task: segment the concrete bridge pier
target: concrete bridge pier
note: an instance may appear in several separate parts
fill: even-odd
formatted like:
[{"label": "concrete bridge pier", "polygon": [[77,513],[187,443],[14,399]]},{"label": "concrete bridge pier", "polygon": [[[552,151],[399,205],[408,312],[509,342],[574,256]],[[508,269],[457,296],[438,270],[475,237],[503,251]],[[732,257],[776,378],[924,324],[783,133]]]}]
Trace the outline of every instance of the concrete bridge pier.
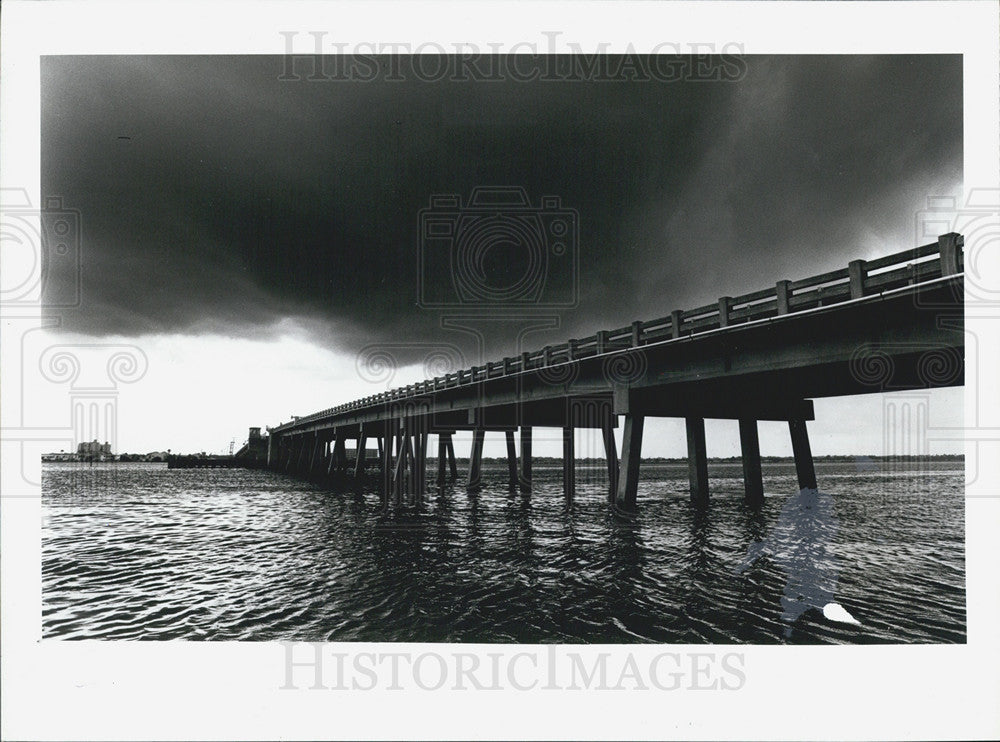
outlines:
[{"label": "concrete bridge pier", "polygon": [[438,486],[443,485],[447,478],[447,445],[446,434],[438,433],[438,440],[437,467],[437,479],[436,479]]},{"label": "concrete bridge pier", "polygon": [[265,466],[268,470],[275,468],[278,452],[277,436],[273,435],[268,432],[267,447]]},{"label": "concrete bridge pier", "polygon": [[739,425],[741,448],[741,457],[744,477],[745,499],[746,503],[753,506],[762,505],[764,496],[759,440],[758,423],[756,419],[750,418],[740,418]]},{"label": "concrete bridge pier", "polygon": [[446,438],[448,462],[451,479],[457,479],[458,475],[456,455],[455,455],[452,434],[449,433]]},{"label": "concrete bridge pier", "polygon": [[327,441],[317,432],[313,437],[312,452],[308,469],[308,473],[310,477],[314,477],[322,473],[326,445]]},{"label": "concrete bridge pier", "polygon": [[426,471],[427,453],[429,433],[425,430],[420,430],[415,437],[415,442],[416,456],[414,474],[414,504],[419,505],[423,503],[426,490]]},{"label": "concrete bridge pier", "polygon": [[361,423],[357,445],[354,472],[355,478],[359,478],[365,473],[367,436],[366,432],[365,425]]},{"label": "concrete bridge pier", "polygon": [[575,431],[572,426],[567,426],[563,428],[563,455],[562,459],[563,467],[563,488],[565,497],[568,501],[572,501],[575,495],[575,439],[574,435]]},{"label": "concrete bridge pier", "polygon": [[799,418],[793,418],[788,421],[799,488],[804,489],[808,488],[817,489],[817,484],[814,463],[812,456],[805,419]]},{"label": "concrete bridge pier", "polygon": [[338,473],[343,473],[346,469],[348,464],[346,452],[346,434],[342,432],[338,429],[333,451],[334,467]]},{"label": "concrete bridge pier", "polygon": [[508,429],[505,433],[506,448],[509,479],[509,488],[516,488],[518,485],[518,469],[517,456],[515,447],[514,432]]},{"label": "concrete bridge pier", "polygon": [[705,434],[705,423],[703,417],[686,417],[686,425],[690,493],[692,501],[698,504],[707,504],[709,499],[709,493],[707,463],[707,450]]},{"label": "concrete bridge pier", "polygon": [[467,488],[471,490],[479,488],[481,484],[481,474],[482,454],[485,434],[485,430],[481,428],[476,428],[473,432],[472,448],[470,454],[469,476],[468,477]]},{"label": "concrete bridge pier", "polygon": [[619,465],[612,421],[609,416],[602,424],[602,434],[605,450],[609,483],[608,498],[610,504],[614,505],[616,501],[619,473]]},{"label": "concrete bridge pier", "polygon": [[625,416],[623,431],[621,466],[618,478],[618,485],[615,503],[616,510],[626,512],[635,511],[641,453],[641,448],[645,416],[628,412]]},{"label": "concrete bridge pier", "polygon": [[334,429],[333,438],[329,443],[334,444],[330,446],[330,454],[327,458],[326,465],[326,476],[331,477],[337,473],[337,440],[338,436],[336,431]]},{"label": "concrete bridge pier", "polygon": [[527,492],[531,491],[532,471],[532,427],[528,426],[522,425],[520,429],[521,455],[521,468],[519,481],[521,490]]},{"label": "concrete bridge pier", "polygon": [[306,440],[306,435],[304,434],[298,437],[300,438],[299,445],[299,454],[296,461],[295,466],[296,473],[301,474],[305,469],[309,447]]},{"label": "concrete bridge pier", "polygon": [[379,454],[381,469],[382,485],[380,495],[380,504],[384,510],[389,506],[392,483],[392,440],[395,421],[390,418],[382,421],[382,434],[379,439]]},{"label": "concrete bridge pier", "polygon": [[392,480],[393,501],[396,506],[402,506],[405,486],[407,459],[411,452],[409,437],[405,420],[401,420],[395,435],[395,462]]}]

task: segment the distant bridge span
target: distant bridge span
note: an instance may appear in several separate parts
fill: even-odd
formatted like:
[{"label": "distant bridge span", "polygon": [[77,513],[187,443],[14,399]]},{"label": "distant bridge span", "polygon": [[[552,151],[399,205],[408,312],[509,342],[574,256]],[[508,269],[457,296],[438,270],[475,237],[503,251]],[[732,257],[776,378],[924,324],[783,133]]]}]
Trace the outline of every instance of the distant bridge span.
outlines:
[{"label": "distant bridge span", "polygon": [[[603,430],[611,504],[622,510],[635,509],[644,419],[650,415],[686,418],[691,496],[701,503],[709,498],[704,418],[739,419],[746,498],[758,504],[763,496],[757,420],[788,421],[800,487],[817,487],[805,421],[814,419],[812,398],[962,385],[964,381],[963,236],[951,232],[930,244],[797,281],[780,281],[773,287],[644,322],[478,366],[341,405],[268,429],[267,467],[310,478],[363,474],[369,462],[381,469],[383,503],[420,500],[425,492],[428,437],[438,435],[438,482],[458,476],[451,435],[460,430],[474,431],[467,484],[479,485],[485,432],[504,431],[511,485],[530,490],[532,427],[563,428],[564,489],[568,498],[574,494],[574,428],[595,428]],[[366,462],[366,442],[374,437],[378,444],[378,461]],[[619,460],[613,430],[624,419],[622,450]],[[357,458],[348,463],[345,441],[357,440]],[[515,448],[516,432],[520,433],[520,457]]]}]

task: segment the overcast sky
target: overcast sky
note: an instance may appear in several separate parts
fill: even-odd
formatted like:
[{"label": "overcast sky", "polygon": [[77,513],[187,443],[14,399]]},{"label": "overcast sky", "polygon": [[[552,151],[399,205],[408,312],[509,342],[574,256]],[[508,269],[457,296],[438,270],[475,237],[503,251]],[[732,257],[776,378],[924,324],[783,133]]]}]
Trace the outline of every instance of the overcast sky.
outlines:
[{"label": "overcast sky", "polygon": [[[421,79],[321,82],[282,80],[283,57],[45,57],[42,66],[42,192],[80,211],[83,237],[82,306],[62,313],[61,337],[135,342],[150,356],[150,372],[123,395],[119,449],[216,449],[250,425],[272,424],[421,376],[432,348],[456,348],[469,363],[514,352],[521,341],[532,348],[767,286],[913,246],[915,214],[930,196],[958,193],[962,182],[962,58],[923,55],[886,57],[828,56],[747,57],[732,81],[425,81]],[[468,196],[474,187],[522,186],[535,208],[549,195],[579,215],[575,246],[547,257],[544,279],[525,307],[489,310],[496,321],[469,319],[484,309],[457,298],[451,283],[419,261],[442,246],[422,240],[420,214],[436,193]],[[525,252],[508,246],[483,257],[484,282],[493,288],[513,285],[525,272]],[[391,379],[358,366],[358,353],[386,345],[402,366]],[[882,433],[876,425],[859,438],[842,419],[843,440],[817,453],[870,452]],[[194,408],[208,420],[199,431],[180,421]],[[882,405],[876,396],[850,404],[862,414]],[[649,455],[681,455],[672,444],[654,444]],[[819,439],[839,434],[820,419],[812,425]],[[449,323],[471,327],[483,335],[480,347],[469,333],[446,328]],[[420,306],[427,295],[453,302],[443,309]],[[182,378],[200,388],[178,397],[176,387]],[[552,306],[570,296],[575,308]],[[523,335],[529,325],[552,327]]]}]

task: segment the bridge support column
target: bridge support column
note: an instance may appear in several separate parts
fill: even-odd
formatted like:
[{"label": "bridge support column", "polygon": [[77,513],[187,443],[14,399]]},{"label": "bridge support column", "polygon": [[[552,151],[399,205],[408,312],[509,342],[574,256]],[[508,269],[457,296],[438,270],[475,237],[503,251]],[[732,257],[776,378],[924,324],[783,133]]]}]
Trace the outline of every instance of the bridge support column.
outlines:
[{"label": "bridge support column", "polygon": [[531,487],[532,473],[532,427],[522,425],[520,431],[521,453],[521,461],[520,484],[522,491],[530,491]]},{"label": "bridge support column", "polygon": [[446,438],[448,462],[451,479],[457,479],[458,474],[457,465],[457,460],[455,455],[452,434],[448,434]]},{"label": "bridge support column", "polygon": [[402,421],[400,429],[396,432],[396,457],[395,468],[393,476],[393,497],[395,505],[400,506],[403,504],[403,497],[405,489],[406,465],[407,454],[409,450],[409,445],[408,432],[406,428],[406,422]]},{"label": "bridge support column", "polygon": [[308,472],[310,476],[314,476],[317,472],[322,470],[323,458],[323,454],[325,449],[326,443],[318,433],[316,432]]},{"label": "bridge support column", "polygon": [[425,431],[420,431],[415,438],[416,458],[414,465],[415,503],[420,505],[423,501],[426,488],[426,469],[427,451],[429,434]]},{"label": "bridge support column", "polygon": [[343,472],[346,468],[347,464],[346,445],[346,436],[342,433],[338,432],[333,452],[334,466],[338,472]]},{"label": "bridge support column", "polygon": [[438,434],[437,472],[437,481],[438,485],[442,485],[446,481],[447,475],[447,436],[444,434]]},{"label": "bridge support column", "polygon": [[392,483],[392,438],[393,420],[387,418],[382,425],[382,435],[380,439],[379,455],[381,464],[382,486],[380,501],[383,508],[388,508]]},{"label": "bridge support column", "polygon": [[485,433],[485,429],[475,429],[473,433],[472,449],[470,455],[470,463],[468,483],[468,488],[473,489],[478,488],[481,483],[481,467],[482,453]]},{"label": "bridge support column", "polygon": [[360,429],[356,452],[356,456],[354,474],[356,478],[362,476],[365,471],[367,437],[364,424],[361,424]]},{"label": "bridge support column", "polygon": [[817,485],[814,464],[811,452],[805,420],[801,419],[792,419],[788,421],[791,438],[799,489],[816,489]]},{"label": "bridge support column", "polygon": [[306,470],[306,465],[309,447],[304,434],[300,436],[299,449],[299,454],[295,466],[297,474],[302,475]]},{"label": "bridge support column", "polygon": [[605,420],[602,426],[602,431],[606,456],[608,474],[609,478],[609,486],[608,495],[609,503],[614,504],[616,499],[619,475],[619,465],[613,428],[611,418]]},{"label": "bridge support column", "polygon": [[290,455],[290,441],[288,436],[281,438],[278,444],[278,458],[276,470],[280,471],[287,471]]},{"label": "bridge support column", "polygon": [[759,505],[763,503],[764,492],[763,487],[758,428],[757,420],[750,418],[741,418],[739,422],[739,426],[741,445],[741,456],[743,469],[745,490],[745,501],[751,505]]},{"label": "bridge support column", "polygon": [[516,488],[518,484],[517,457],[516,453],[514,435],[513,431],[507,430],[505,434],[507,459],[509,476],[509,487]]},{"label": "bridge support column", "polygon": [[408,465],[408,471],[404,479],[404,495],[407,495],[408,504],[413,504],[416,495],[417,485],[417,462],[416,453],[419,448],[418,441],[418,435],[415,429],[415,421],[411,419],[406,422],[405,449],[404,453],[407,458],[404,468]]},{"label": "bridge support column", "polygon": [[686,422],[690,494],[693,501],[700,504],[707,504],[709,496],[707,465],[707,451],[705,433],[704,418],[696,417],[688,417]]},{"label": "bridge support column", "polygon": [[572,500],[575,495],[575,432],[572,426],[563,427],[563,481],[564,495],[567,500]]},{"label": "bridge support column", "polygon": [[274,467],[277,451],[276,437],[272,434],[269,433],[266,458],[266,468],[270,470]]},{"label": "bridge support column", "polygon": [[340,435],[335,431],[334,434],[334,438],[330,443],[330,452],[328,456],[326,472],[328,476],[332,476],[335,472],[337,463],[336,450],[336,442]]},{"label": "bridge support column", "polygon": [[618,476],[618,485],[615,504],[617,509],[625,511],[634,511],[636,507],[637,491],[641,457],[641,451],[644,423],[644,415],[626,414],[624,423],[623,436],[621,470]]}]

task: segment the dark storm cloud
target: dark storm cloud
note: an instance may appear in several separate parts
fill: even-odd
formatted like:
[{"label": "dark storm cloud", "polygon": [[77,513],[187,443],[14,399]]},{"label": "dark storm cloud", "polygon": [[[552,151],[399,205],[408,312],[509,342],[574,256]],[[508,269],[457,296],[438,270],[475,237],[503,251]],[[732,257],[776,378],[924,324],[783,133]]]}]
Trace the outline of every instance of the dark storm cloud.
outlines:
[{"label": "dark storm cloud", "polygon": [[[671,310],[839,266],[886,243],[893,252],[911,246],[913,215],[925,198],[961,182],[962,91],[960,57],[746,57],[746,76],[735,82],[628,82],[404,81],[336,82],[282,81],[282,57],[46,57],[42,66],[42,190],[82,213],[83,306],[63,315],[65,328],[95,335],[194,331],[266,338],[283,318],[296,318],[322,343],[352,352],[373,342],[440,341],[443,310],[420,308],[418,215],[432,194],[467,194],[478,185],[524,186],[533,201],[550,194],[579,212],[579,308],[561,312],[562,326],[548,341],[666,314]],[[486,266],[496,283],[518,275],[520,255],[499,251]],[[488,341],[496,352],[512,349],[513,324],[493,323]],[[434,273],[437,290],[451,285]]]}]

